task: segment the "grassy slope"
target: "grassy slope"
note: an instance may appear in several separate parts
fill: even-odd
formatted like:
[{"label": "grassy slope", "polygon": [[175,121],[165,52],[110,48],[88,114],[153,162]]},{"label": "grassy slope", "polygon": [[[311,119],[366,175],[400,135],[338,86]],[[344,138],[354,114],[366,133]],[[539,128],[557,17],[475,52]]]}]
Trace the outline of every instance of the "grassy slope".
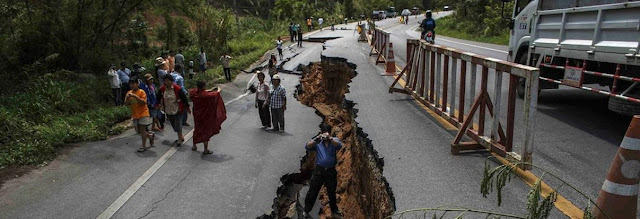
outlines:
[{"label": "grassy slope", "polygon": [[481,34],[472,34],[456,30],[452,25],[439,25],[442,23],[444,24],[452,22],[453,18],[452,16],[442,18],[438,20],[437,34],[450,37],[467,40],[479,42],[495,44],[502,45],[508,45],[509,41],[509,37],[508,33],[501,36],[493,36],[489,37],[479,36]]}]

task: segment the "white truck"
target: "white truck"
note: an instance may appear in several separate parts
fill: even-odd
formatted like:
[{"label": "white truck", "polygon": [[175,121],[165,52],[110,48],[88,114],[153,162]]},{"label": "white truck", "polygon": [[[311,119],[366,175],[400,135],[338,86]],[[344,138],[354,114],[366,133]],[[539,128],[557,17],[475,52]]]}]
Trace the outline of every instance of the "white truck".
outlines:
[{"label": "white truck", "polygon": [[[515,0],[509,48],[508,61],[540,67],[540,89],[557,89],[559,84],[610,96],[608,106],[610,110],[623,115],[640,115],[640,0]],[[520,96],[524,95],[524,80],[518,90]]]}]

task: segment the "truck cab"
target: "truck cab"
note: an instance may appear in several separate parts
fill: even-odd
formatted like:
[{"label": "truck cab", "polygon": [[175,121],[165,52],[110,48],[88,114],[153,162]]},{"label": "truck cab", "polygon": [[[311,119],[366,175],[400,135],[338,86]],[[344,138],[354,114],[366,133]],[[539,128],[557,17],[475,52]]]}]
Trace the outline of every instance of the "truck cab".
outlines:
[{"label": "truck cab", "polygon": [[395,18],[397,14],[396,11],[395,7],[388,7],[386,10],[386,14],[387,18]]},{"label": "truck cab", "polygon": [[[512,16],[508,60],[517,63],[540,67],[540,89],[556,89],[563,85],[610,96],[609,101],[609,110],[625,115],[635,115],[640,113],[640,16],[640,0],[595,0],[591,1],[569,0],[558,1],[552,0],[515,0]],[[524,87],[519,87],[518,93],[524,96]]]}]

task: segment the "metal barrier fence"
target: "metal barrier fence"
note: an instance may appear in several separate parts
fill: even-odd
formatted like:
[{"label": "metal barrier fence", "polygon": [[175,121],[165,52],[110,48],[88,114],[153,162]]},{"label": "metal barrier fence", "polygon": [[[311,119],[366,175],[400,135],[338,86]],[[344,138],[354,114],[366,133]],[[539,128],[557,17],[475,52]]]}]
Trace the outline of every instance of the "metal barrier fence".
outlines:
[{"label": "metal barrier fence", "polygon": [[[534,143],[535,114],[537,105],[539,69],[531,67],[469,53],[437,45],[433,45],[416,39],[408,39],[407,44],[407,64],[391,86],[389,92],[398,92],[411,95],[418,101],[425,105],[459,129],[451,145],[451,154],[458,154],[462,151],[477,150],[489,150],[503,156],[526,162],[531,162]],[[526,79],[526,86],[521,125],[523,130],[522,148],[521,154],[513,152],[516,108],[516,88],[520,77]],[[506,133],[500,115],[503,102],[503,77],[504,73],[509,77],[508,94],[506,101]],[[488,81],[491,68],[495,73],[493,101],[488,89]],[[393,87],[404,77],[405,84],[403,90]],[[465,111],[466,99],[474,100],[469,110]],[[467,142],[462,142],[465,133],[473,141]],[[486,134],[485,123],[490,124],[490,131]],[[478,94],[476,87],[478,75],[480,77]],[[477,111],[477,123],[473,123]],[[491,120],[487,120],[487,110],[489,115]],[[477,69],[481,69],[479,75]]]},{"label": "metal barrier fence", "polygon": [[372,38],[370,42],[372,47],[372,48],[369,55],[371,56],[375,54],[379,55],[378,56],[376,60],[376,64],[381,63],[385,63],[386,58],[388,57],[390,38],[390,33],[384,30],[380,29],[376,27],[377,28],[373,28]]}]

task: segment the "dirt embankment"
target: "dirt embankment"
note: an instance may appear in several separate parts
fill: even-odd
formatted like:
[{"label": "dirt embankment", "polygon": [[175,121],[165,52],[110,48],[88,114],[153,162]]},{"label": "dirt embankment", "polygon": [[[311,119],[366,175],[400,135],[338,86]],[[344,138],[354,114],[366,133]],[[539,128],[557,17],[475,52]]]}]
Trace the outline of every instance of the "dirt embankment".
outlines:
[{"label": "dirt embankment", "polygon": [[[311,64],[303,69],[303,76],[297,89],[296,96],[300,102],[315,109],[317,114],[323,118],[323,124],[331,127],[331,134],[343,140],[343,148],[338,153],[338,163],[336,167],[338,174],[337,200],[339,208],[344,212],[344,218],[383,218],[392,214],[395,210],[395,201],[391,190],[385,178],[382,174],[384,162],[378,155],[367,136],[354,120],[358,109],[353,109],[354,103],[344,98],[352,78],[356,77],[355,66],[344,59],[327,57],[323,56],[321,62]],[[301,159],[301,173],[287,174],[280,179],[284,183],[278,190],[278,196],[274,201],[274,212],[268,217],[287,218],[301,218],[301,211],[304,200],[299,200],[301,188],[307,184],[310,179],[315,163],[315,154],[311,152]],[[329,218],[331,214],[325,188],[323,188],[319,195],[321,210],[320,218]],[[310,212],[316,218],[317,212]]]}]

